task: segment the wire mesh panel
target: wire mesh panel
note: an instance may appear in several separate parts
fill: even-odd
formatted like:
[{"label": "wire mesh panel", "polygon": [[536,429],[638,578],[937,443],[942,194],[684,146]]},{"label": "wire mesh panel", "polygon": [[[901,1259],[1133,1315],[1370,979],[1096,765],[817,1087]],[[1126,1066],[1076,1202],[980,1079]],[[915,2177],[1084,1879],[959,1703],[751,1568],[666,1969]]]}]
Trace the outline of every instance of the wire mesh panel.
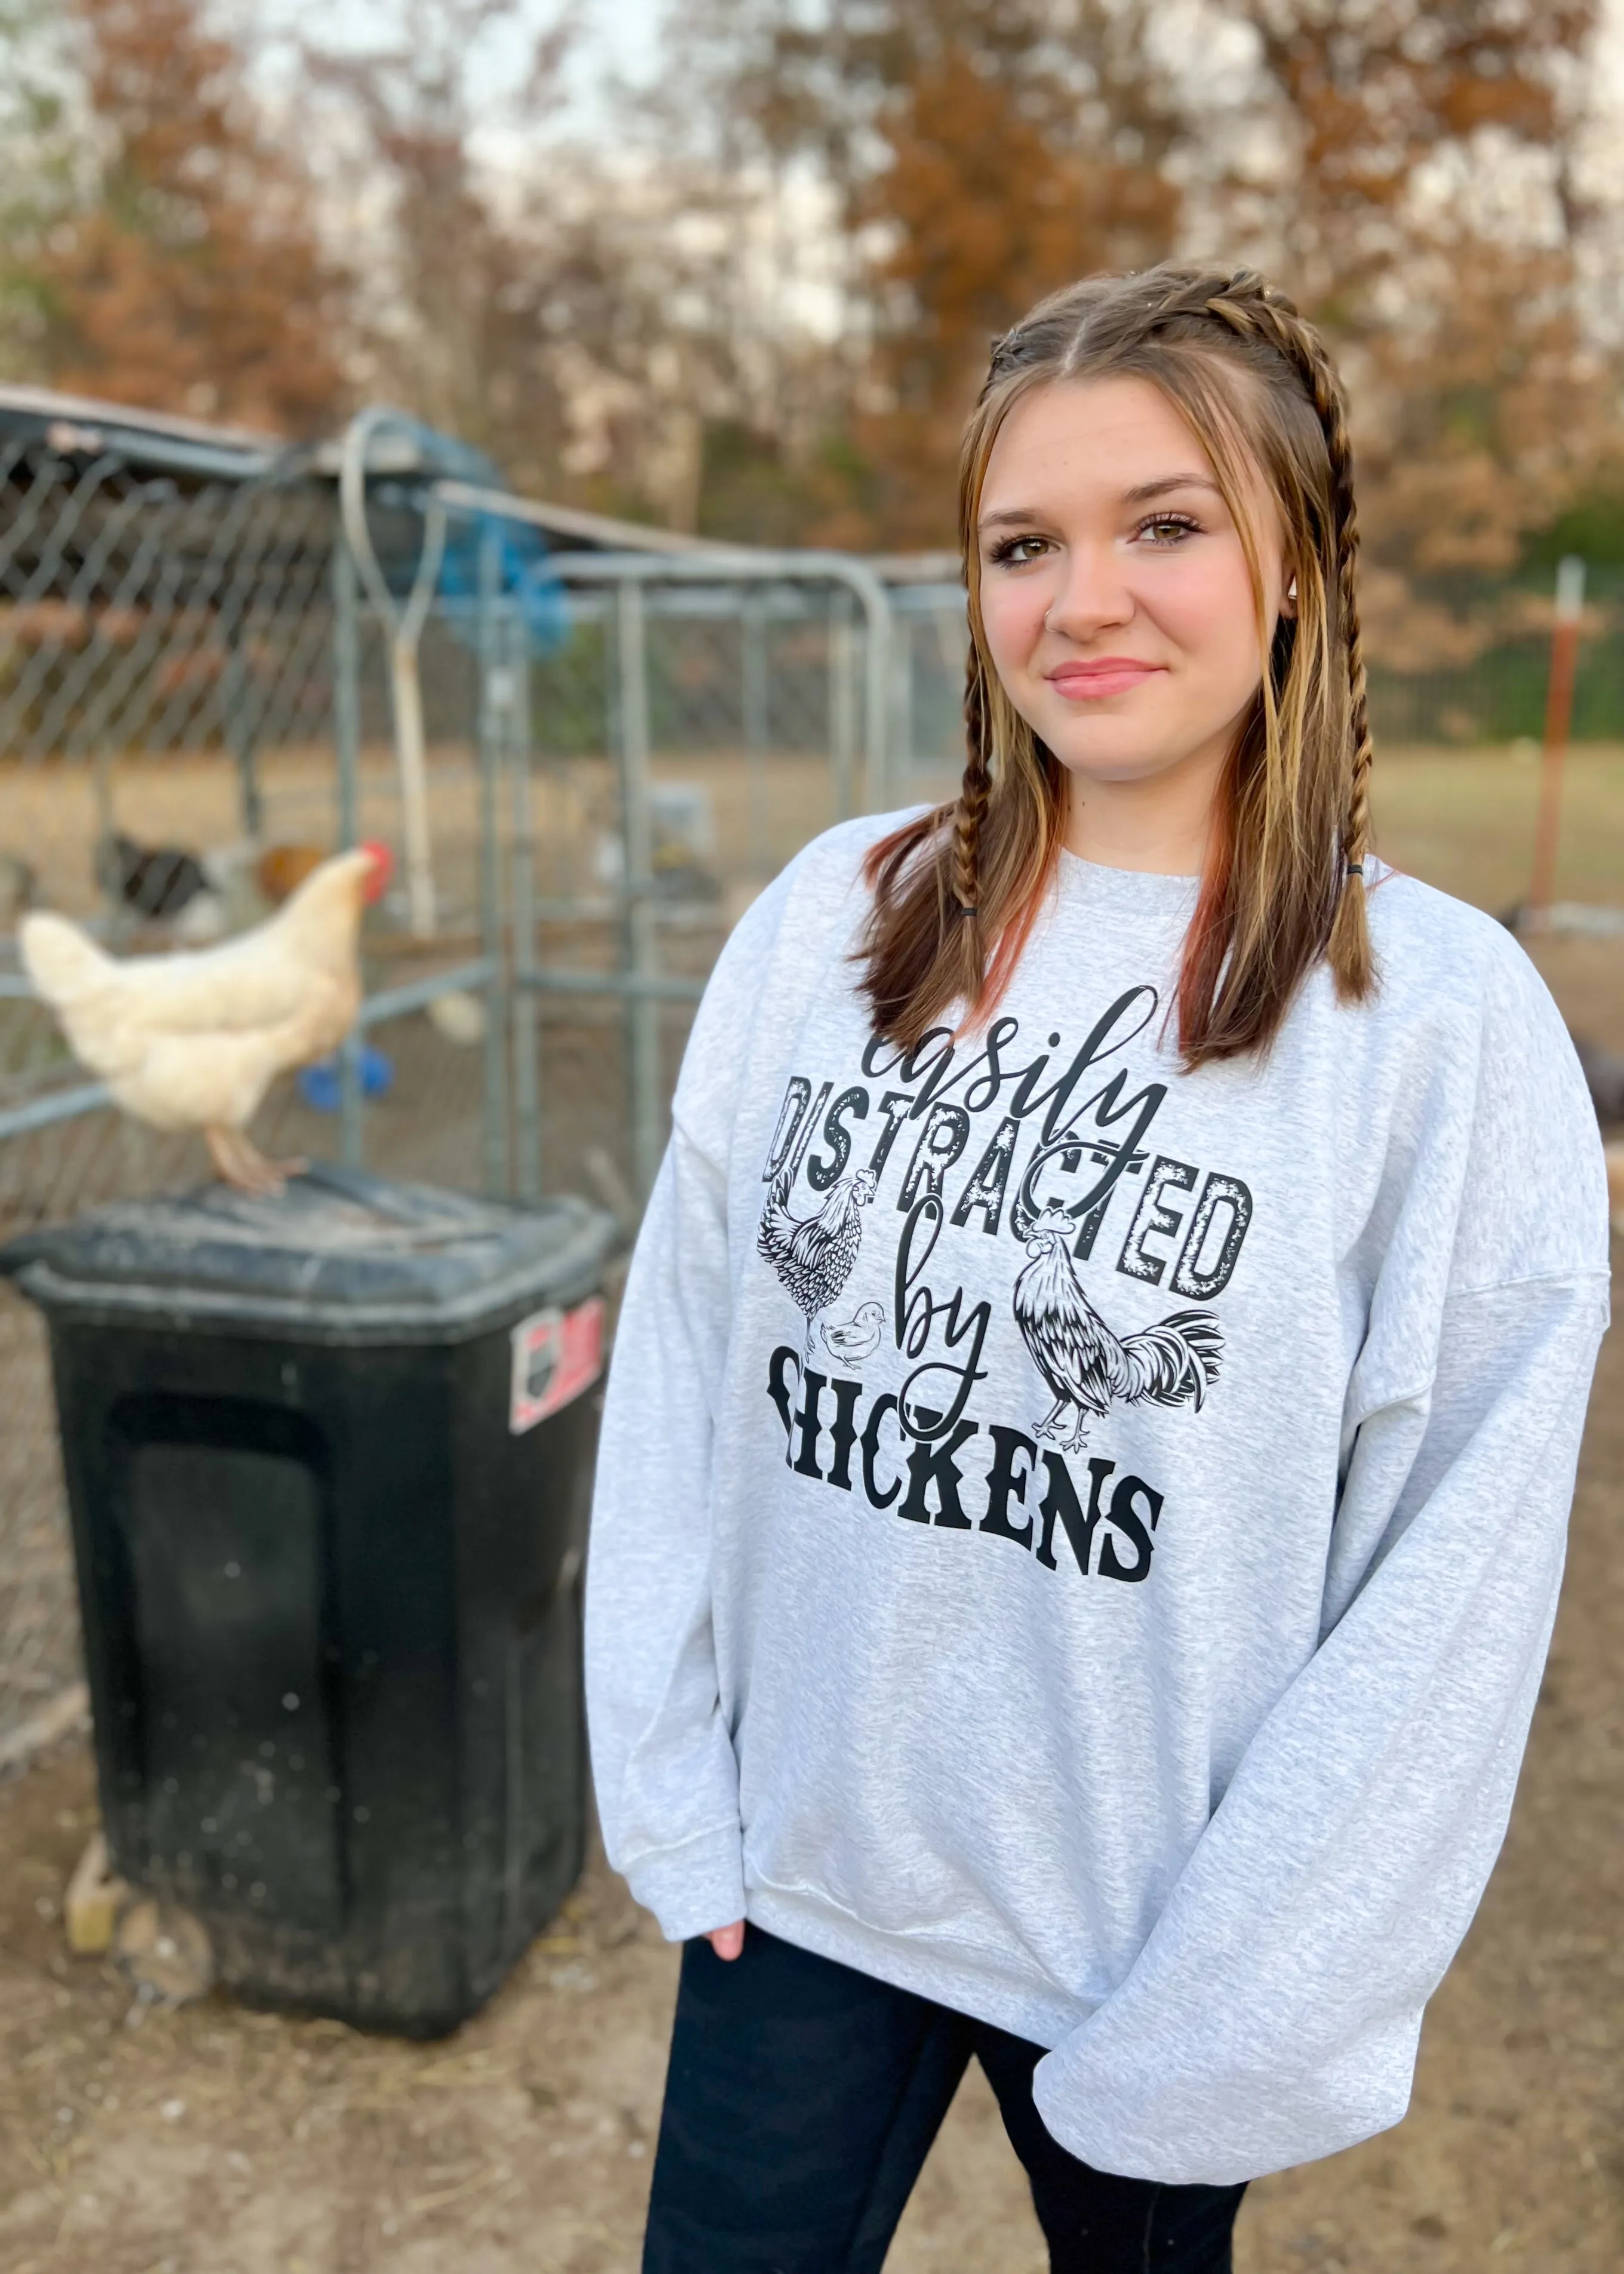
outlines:
[{"label": "wire mesh panel", "polygon": [[[270,919],[320,859],[361,834],[398,846],[401,832],[387,643],[371,612],[353,610],[351,735],[343,764],[334,729],[344,645],[339,636],[342,545],[332,484],[287,461],[240,478],[176,451],[167,466],[82,428],[0,436],[0,1238],[104,1202],[198,1182],[207,1163],[194,1134],[162,1134],[117,1112],[79,1065],[19,967],[14,929],[30,907],[60,910],[118,955],[184,954]],[[491,1182],[487,1064],[504,1037],[489,989],[490,769],[482,734],[479,636],[467,595],[447,591],[423,642],[431,814],[442,894],[432,937],[414,935],[397,897],[369,914],[361,946],[368,1022],[342,1063],[319,1065],[274,1085],[253,1133],[274,1157],[327,1157],[349,1148],[384,1172],[476,1190]],[[78,1630],[43,1330],[33,1311],[0,1289],[0,1382],[12,1419],[0,1456],[0,1744],[75,1678]],[[411,514],[385,499],[385,554],[410,549]]]},{"label": "wire mesh panel", "polygon": [[[830,822],[888,797],[889,609],[872,576],[817,556],[748,556],[707,566],[560,556],[550,589],[519,502],[445,503],[430,478],[368,478],[350,536],[329,479],[283,461],[242,478],[120,456],[94,434],[60,448],[35,433],[0,454],[0,1236],[198,1178],[206,1164],[195,1134],[162,1134],[119,1113],[76,1062],[17,964],[13,929],[28,907],[60,909],[117,954],[182,954],[267,920],[324,854],[368,836],[403,851],[414,825],[402,749],[403,684],[420,728],[419,849],[432,876],[429,905],[398,887],[365,924],[363,1023],[335,1058],[276,1083],[255,1122],[256,1141],[276,1158],[342,1156],[394,1176],[522,1196],[584,1186],[632,1224],[651,1177],[692,1008],[732,922],[786,859]],[[74,1676],[77,1628],[42,1333],[31,1311],[0,1291],[0,1376],[18,1417],[0,1460],[0,1741]],[[432,589],[403,655],[402,597],[423,574],[433,531]]]},{"label": "wire mesh panel", "polygon": [[[410,873],[365,925],[363,1024],[335,1058],[277,1083],[254,1131],[272,1155],[347,1157],[396,1176],[524,1197],[584,1186],[633,1224],[658,1161],[680,1056],[705,977],[741,912],[807,840],[841,817],[951,796],[961,772],[966,597],[936,560],[898,566],[888,587],[862,562],[812,553],[545,551],[546,510],[439,475],[413,442],[382,471],[366,454],[387,421],[357,421],[336,461],[127,437],[0,412],[0,1235],[198,1178],[205,1162],[195,1136],[162,1135],[120,1115],[78,1065],[16,963],[14,925],[32,905],[63,910],[117,953],[180,953],[267,919],[327,852],[366,837],[389,844]],[[0,1291],[0,1381],[14,1419],[0,1455],[0,1738],[71,1676],[76,1631],[42,1338],[32,1314]],[[1549,596],[1502,592],[1492,621],[1458,664],[1376,653],[1372,706],[1389,742],[1537,734],[1545,686]],[[1620,692],[1617,583],[1598,580],[1585,621],[1574,723],[1582,734],[1616,734]]]},{"label": "wire mesh panel", "polygon": [[252,808],[254,757],[261,747],[297,744],[324,734],[330,702],[330,629],[326,597],[333,521],[331,502],[305,480],[186,481],[103,452],[66,456],[39,439],[15,439],[0,446],[0,744],[9,756],[37,758],[222,747],[236,758],[245,806]]},{"label": "wire mesh panel", "polygon": [[931,583],[906,585],[891,591],[893,670],[893,727],[898,757],[892,769],[900,803],[938,800],[954,794],[965,760],[963,707],[968,636],[966,593],[958,584]]},{"label": "wire mesh panel", "polygon": [[[602,556],[558,564],[570,593],[572,636],[566,648],[531,671],[519,731],[530,755],[518,760],[529,807],[518,834],[534,848],[515,871],[515,1159],[550,1182],[589,1178],[630,1212],[649,1187],[664,1140],[669,1093],[695,1000],[733,922],[786,860],[823,828],[887,796],[890,608],[876,581],[859,567],[824,556],[756,555],[680,561]],[[577,1073],[567,1086],[553,1069],[561,1054],[575,1058]],[[618,1027],[620,1063],[608,1043]]]}]

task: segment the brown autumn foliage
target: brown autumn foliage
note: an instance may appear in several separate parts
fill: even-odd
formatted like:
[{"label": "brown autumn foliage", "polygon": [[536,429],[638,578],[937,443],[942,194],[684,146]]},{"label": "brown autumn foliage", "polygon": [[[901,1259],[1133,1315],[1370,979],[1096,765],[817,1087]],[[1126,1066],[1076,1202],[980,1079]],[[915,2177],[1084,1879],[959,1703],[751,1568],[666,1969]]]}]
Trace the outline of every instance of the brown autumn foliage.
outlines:
[{"label": "brown autumn foliage", "polygon": [[58,219],[31,255],[27,282],[38,312],[42,373],[56,385],[143,406],[242,422],[298,438],[331,426],[346,395],[336,334],[343,318],[340,275],[320,245],[308,181],[296,152],[269,132],[244,83],[244,60],[229,41],[205,28],[196,0],[71,0],[83,50],[85,95],[106,150],[96,193]]},{"label": "brown autumn foliage", "polygon": [[[568,6],[539,19],[526,0],[401,0],[398,41],[358,57],[312,48],[305,57],[313,85],[360,129],[357,202],[385,187],[388,217],[375,248],[372,286],[357,300],[356,334],[361,367],[370,388],[487,452],[522,490],[689,528],[696,519],[702,415],[731,408],[728,325],[716,273],[730,255],[720,243],[707,256],[680,242],[672,222],[702,201],[673,154],[665,153],[653,185],[613,177],[595,152],[570,142],[564,79],[578,26]],[[500,40],[513,76],[504,96],[473,87],[470,56]],[[477,160],[476,133],[501,127],[516,155],[499,180]]]},{"label": "brown autumn foliage", "polygon": [[876,363],[885,406],[860,420],[856,440],[876,473],[874,509],[891,545],[941,545],[953,541],[953,475],[961,426],[984,373],[990,340],[1044,294],[1080,274],[1107,266],[1142,265],[1169,248],[1178,207],[1173,186],[1150,169],[1056,143],[1020,105],[1016,90],[979,70],[970,52],[952,45],[901,87],[885,115],[891,162],[854,200],[854,218],[883,229],[889,242],[871,272],[882,307],[893,316],[879,328]]},{"label": "brown autumn foliage", "polygon": [[[349,120],[374,234],[344,275],[323,249],[303,157],[263,117],[244,56],[203,22],[200,0],[71,0],[102,154],[94,190],[28,248],[41,375],[101,393],[304,433],[337,419],[347,388],[394,400],[487,449],[521,487],[755,540],[892,546],[949,543],[956,439],[993,336],[1047,290],[1093,267],[1139,266],[1181,245],[1259,260],[1289,284],[1335,342],[1353,390],[1374,609],[1383,643],[1446,651],[1486,621],[1471,591],[1515,564],[1523,539],[1593,481],[1613,447],[1612,365],[1585,337],[1576,276],[1589,218],[1573,184],[1594,0],[1216,0],[1256,43],[1251,74],[1211,75],[1155,49],[1155,0],[680,0],[661,98],[624,117],[641,137],[641,170],[567,144],[568,11],[538,20],[519,0],[397,0],[399,38],[360,63],[307,56],[309,96]],[[823,186],[842,313],[821,333],[764,317],[760,280],[761,191],[809,166]],[[472,97],[466,58],[493,27],[513,56],[526,22],[530,40],[499,122],[523,160],[497,182],[474,154],[490,102]]]},{"label": "brown autumn foliage", "polygon": [[1462,659],[1493,633],[1481,585],[1515,568],[1527,532],[1548,523],[1614,454],[1613,374],[1584,337],[1578,285],[1579,244],[1587,218],[1573,183],[1587,55],[1598,25],[1596,0],[1371,0],[1364,7],[1329,11],[1314,0],[1245,0],[1259,44],[1259,121],[1273,127],[1263,147],[1295,148],[1295,160],[1263,187],[1232,176],[1219,196],[1242,235],[1249,201],[1264,252],[1335,341],[1351,386],[1367,551],[1367,596],[1379,649],[1392,662]]},{"label": "brown autumn foliage", "polygon": [[1288,284],[1336,344],[1354,394],[1374,617],[1386,644],[1447,648],[1485,637],[1489,621],[1471,587],[1515,566],[1526,531],[1548,523],[1614,449],[1611,368],[1585,339],[1576,276],[1585,214],[1573,182],[1596,0],[1233,0],[1224,12],[1255,41],[1255,68],[1237,87],[1154,60],[1152,0],[1062,10],[1034,0],[833,0],[814,26],[783,0],[757,0],[752,31],[733,0],[735,105],[775,150],[814,147],[839,187],[871,343],[845,415],[861,480],[812,523],[828,542],[930,543],[944,539],[957,430],[993,335],[1044,290],[1092,268],[1139,266],[1178,245],[1259,261]]},{"label": "brown autumn foliage", "polygon": [[[984,373],[990,340],[1047,291],[1092,268],[1142,265],[1171,249],[1179,217],[1179,193],[1158,162],[1173,124],[1143,42],[1151,11],[1087,1],[1064,11],[1044,0],[835,0],[813,20],[786,0],[760,0],[754,12],[726,0],[720,76],[729,80],[721,102],[777,161],[814,151],[837,186],[840,222],[849,241],[852,290],[869,350],[852,373],[844,454],[830,454],[808,493],[810,534],[819,543],[934,546],[953,542],[953,473],[960,427]],[[688,18],[715,38],[716,6],[696,0]]]},{"label": "brown autumn foliage", "polygon": [[[547,372],[532,353],[536,299],[526,248],[510,223],[494,214],[476,168],[471,145],[478,119],[466,82],[467,56],[483,36],[498,28],[523,32],[513,0],[403,0],[395,41],[357,54],[311,47],[304,62],[315,89],[361,128],[351,199],[358,208],[382,187],[388,205],[356,296],[356,337],[374,388],[434,425],[503,459],[516,479],[535,473],[534,451],[524,448],[524,431],[555,426],[560,409]],[[553,80],[565,45],[556,32],[535,41],[523,67],[525,92],[538,116],[554,98]]]}]

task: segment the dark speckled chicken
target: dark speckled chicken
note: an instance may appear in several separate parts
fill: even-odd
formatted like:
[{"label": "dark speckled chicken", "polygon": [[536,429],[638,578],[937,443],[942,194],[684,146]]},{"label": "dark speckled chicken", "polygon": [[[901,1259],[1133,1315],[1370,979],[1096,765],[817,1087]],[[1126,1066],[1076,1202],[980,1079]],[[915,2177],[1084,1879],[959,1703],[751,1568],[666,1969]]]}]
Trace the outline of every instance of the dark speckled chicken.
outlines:
[{"label": "dark speckled chicken", "polygon": [[785,1287],[807,1318],[806,1356],[814,1355],[814,1324],[820,1313],[838,1299],[855,1262],[861,1241],[861,1209],[873,1196],[876,1179],[868,1171],[838,1180],[816,1215],[797,1219],[788,1212],[791,1172],[786,1168],[771,1186],[758,1231],[757,1250],[773,1267]]},{"label": "dark speckled chicken", "polygon": [[1088,1302],[1068,1248],[1076,1225],[1062,1212],[1036,1220],[1026,1242],[1029,1261],[1016,1281],[1012,1299],[1015,1318],[1034,1361],[1056,1401],[1035,1431],[1037,1437],[1061,1440],[1066,1451],[1082,1449],[1089,1425],[1118,1404],[1146,1402],[1171,1406],[1188,1403],[1199,1407],[1219,1371],[1223,1337],[1215,1321],[1205,1312],[1185,1309],[1139,1331],[1118,1337]]}]

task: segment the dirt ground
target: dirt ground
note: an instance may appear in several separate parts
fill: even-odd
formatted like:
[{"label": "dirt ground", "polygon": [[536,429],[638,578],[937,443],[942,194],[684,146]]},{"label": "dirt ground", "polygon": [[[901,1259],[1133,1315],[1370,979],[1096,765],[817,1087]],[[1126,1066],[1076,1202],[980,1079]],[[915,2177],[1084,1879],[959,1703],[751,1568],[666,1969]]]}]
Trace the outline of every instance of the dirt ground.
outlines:
[{"label": "dirt ground", "polygon": [[[88,1751],[76,1739],[0,1787],[0,2274],[633,2274],[658,2113],[675,1961],[600,1863],[488,2009],[446,2044],[414,2047],[208,2001],[175,2012],[139,2004],[110,1964],[67,1956],[59,1915],[66,1879],[96,1820]],[[1568,1582],[1510,1836],[1481,1913],[1427,2017],[1412,2114],[1394,2134],[1252,2188],[1237,2232],[1237,2274],[1615,2274],[1624,2262],[1624,1705],[1620,1689],[1624,1569],[1615,1524],[1624,1500],[1624,1352],[1613,1337],[1605,1348],[1581,1472]],[[937,2143],[889,2262],[888,2274],[1039,2274],[1044,2260],[1021,2179],[983,2082],[973,2072]],[[1533,804],[1532,770],[1500,757],[1418,759],[1387,772],[1380,813],[1388,855],[1492,907],[1519,896]],[[1592,753],[1581,761],[1563,888],[1577,899],[1624,900],[1624,760]],[[1556,938],[1538,955],[1575,1029],[1624,1051],[1624,941]]]}]

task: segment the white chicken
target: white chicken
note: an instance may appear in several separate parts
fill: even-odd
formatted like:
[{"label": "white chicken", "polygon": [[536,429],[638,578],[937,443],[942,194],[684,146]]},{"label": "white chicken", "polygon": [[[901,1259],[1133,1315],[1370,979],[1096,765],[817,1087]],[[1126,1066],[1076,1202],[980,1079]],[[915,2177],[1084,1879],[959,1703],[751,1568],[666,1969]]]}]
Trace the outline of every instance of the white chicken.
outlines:
[{"label": "white chicken", "polygon": [[54,1010],[74,1055],[132,1118],[162,1131],[199,1130],[222,1179],[245,1192],[273,1195],[303,1163],[269,1162],[252,1142],[245,1130],[274,1078],[331,1053],[351,1029],[362,997],[357,941],[363,907],[380,895],[392,868],[387,847],[371,843],[322,862],[269,920],[231,941],[201,951],[115,960],[71,922],[50,913],[30,914],[18,927],[21,958],[35,990]]}]

